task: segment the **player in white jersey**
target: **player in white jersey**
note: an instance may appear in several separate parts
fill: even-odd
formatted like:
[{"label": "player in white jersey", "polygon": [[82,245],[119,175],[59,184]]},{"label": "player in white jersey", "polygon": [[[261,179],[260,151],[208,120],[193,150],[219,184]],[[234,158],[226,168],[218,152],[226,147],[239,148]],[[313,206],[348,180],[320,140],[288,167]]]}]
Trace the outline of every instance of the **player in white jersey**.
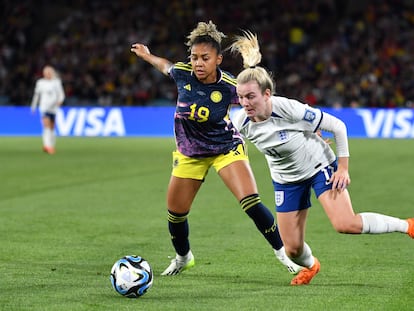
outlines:
[{"label": "player in white jersey", "polygon": [[34,112],[38,104],[39,106],[39,111],[41,115],[43,131],[42,135],[43,141],[43,151],[53,155],[55,152],[56,137],[54,132],[55,126],[55,119],[58,108],[61,106],[65,98],[65,95],[62,83],[58,77],[55,70],[52,66],[45,66],[43,69],[43,78],[37,79],[31,105],[32,112]]},{"label": "player in white jersey", "polygon": [[[277,217],[280,233],[284,243],[287,255],[297,264],[306,267],[291,281],[292,285],[308,284],[320,269],[320,263],[312,254],[310,247],[304,241],[306,221],[312,187],[334,228],[340,233],[359,234],[365,233],[374,234],[396,232],[406,233],[414,239],[414,217],[406,220],[375,213],[354,213],[347,187],[350,183],[348,168],[349,151],[346,126],[341,120],[319,109],[313,108],[298,101],[274,95],[274,83],[270,75],[264,68],[257,66],[261,59],[257,36],[245,31],[243,36],[238,36],[231,46],[231,50],[242,55],[245,69],[237,76],[237,91],[242,109],[235,114],[232,120],[234,125],[244,137],[250,140],[266,157],[274,185]],[[333,133],[336,144],[336,155],[328,144],[317,133],[320,129]]]}]

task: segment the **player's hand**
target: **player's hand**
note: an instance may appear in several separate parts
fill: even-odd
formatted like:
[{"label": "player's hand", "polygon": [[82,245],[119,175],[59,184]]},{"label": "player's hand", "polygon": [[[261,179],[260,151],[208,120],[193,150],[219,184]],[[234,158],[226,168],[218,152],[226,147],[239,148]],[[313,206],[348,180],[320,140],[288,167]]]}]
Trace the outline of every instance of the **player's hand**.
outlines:
[{"label": "player's hand", "polygon": [[349,175],[348,170],[339,168],[338,166],[338,170],[331,176],[330,182],[332,182],[332,190],[336,190],[340,192],[341,192],[346,189],[346,187],[350,184],[351,180]]},{"label": "player's hand", "polygon": [[134,43],[131,48],[131,52],[134,52],[137,56],[142,57],[144,57],[146,55],[150,55],[150,53],[149,48],[145,45],[138,43]]}]

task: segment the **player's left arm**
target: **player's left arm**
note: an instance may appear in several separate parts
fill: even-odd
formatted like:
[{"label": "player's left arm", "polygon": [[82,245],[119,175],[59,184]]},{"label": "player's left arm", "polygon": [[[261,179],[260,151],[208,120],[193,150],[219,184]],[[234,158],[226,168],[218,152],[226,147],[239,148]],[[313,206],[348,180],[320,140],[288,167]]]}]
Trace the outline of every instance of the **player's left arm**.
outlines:
[{"label": "player's left arm", "polygon": [[40,97],[39,93],[37,93],[35,92],[32,99],[31,105],[31,109],[32,113],[34,113],[38,104],[39,99]]},{"label": "player's left arm", "polygon": [[337,156],[338,168],[331,178],[332,185],[332,189],[340,191],[344,190],[351,182],[348,169],[349,167],[349,151],[348,144],[347,129],[345,123],[341,120],[327,113],[323,113],[323,117],[319,127],[321,130],[325,130],[334,134],[334,137],[336,145],[336,152]]},{"label": "player's left arm", "polygon": [[63,103],[65,99],[65,94],[64,89],[62,83],[62,81],[60,80],[58,80],[58,97],[57,106],[60,107]]},{"label": "player's left arm", "polygon": [[34,113],[39,101],[40,97],[39,82],[37,81],[35,85],[34,92],[31,103],[31,109],[32,113]]}]

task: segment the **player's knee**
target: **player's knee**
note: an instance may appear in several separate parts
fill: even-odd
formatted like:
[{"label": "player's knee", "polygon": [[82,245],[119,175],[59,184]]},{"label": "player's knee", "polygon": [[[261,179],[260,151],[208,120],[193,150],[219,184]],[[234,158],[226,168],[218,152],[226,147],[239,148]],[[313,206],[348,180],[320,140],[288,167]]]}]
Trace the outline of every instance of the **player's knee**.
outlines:
[{"label": "player's knee", "polygon": [[332,222],[332,225],[335,230],[339,233],[344,234],[356,234],[361,232],[361,228],[358,225],[351,221],[345,221],[344,220],[340,221]]}]

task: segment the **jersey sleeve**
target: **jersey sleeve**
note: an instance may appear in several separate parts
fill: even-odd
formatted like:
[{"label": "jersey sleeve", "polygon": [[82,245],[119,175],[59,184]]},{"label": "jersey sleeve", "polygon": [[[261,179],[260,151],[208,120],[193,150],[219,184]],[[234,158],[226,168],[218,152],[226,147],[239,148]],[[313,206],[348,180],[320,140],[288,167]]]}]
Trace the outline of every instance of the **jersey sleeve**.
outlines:
[{"label": "jersey sleeve", "polygon": [[41,85],[41,81],[39,80],[37,80],[35,86],[34,91],[35,95],[36,93],[39,94],[41,90],[40,91]]},{"label": "jersey sleeve", "polygon": [[280,97],[276,97],[276,106],[278,109],[277,113],[293,124],[295,124],[295,126],[298,130],[316,132],[319,126],[322,119],[322,113],[320,109],[311,107],[296,100]]},{"label": "jersey sleeve", "polygon": [[192,68],[191,63],[178,62],[174,64],[168,69],[168,72],[169,76],[175,80],[177,80],[180,73],[185,72],[191,72],[192,70]]},{"label": "jersey sleeve", "polygon": [[57,81],[58,98],[58,103],[62,103],[65,99],[65,94],[62,82],[59,78]]},{"label": "jersey sleeve", "polygon": [[321,130],[327,131],[333,133],[336,145],[336,152],[339,157],[349,157],[349,151],[347,133],[347,129],[345,123],[341,120],[327,113],[323,113],[323,118],[320,127]]},{"label": "jersey sleeve", "polygon": [[33,111],[36,107],[38,103],[40,95],[39,84],[39,80],[37,80],[35,85],[34,92],[31,103],[31,108]]},{"label": "jersey sleeve", "polygon": [[233,115],[231,119],[232,122],[234,127],[235,127],[238,132],[241,132],[241,130],[244,124],[248,121],[247,118],[247,117],[242,107],[241,109],[236,110]]}]

